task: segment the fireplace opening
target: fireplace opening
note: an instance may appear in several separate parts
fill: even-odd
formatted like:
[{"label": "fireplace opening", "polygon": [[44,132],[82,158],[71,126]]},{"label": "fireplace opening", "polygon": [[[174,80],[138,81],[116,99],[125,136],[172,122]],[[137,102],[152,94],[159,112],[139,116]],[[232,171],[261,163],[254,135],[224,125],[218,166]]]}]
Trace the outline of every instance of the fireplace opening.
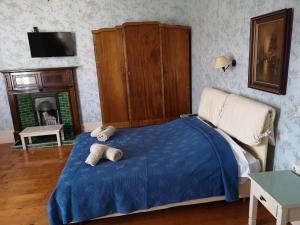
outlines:
[{"label": "fireplace opening", "polygon": [[56,94],[50,93],[44,93],[42,94],[40,93],[34,96],[34,109],[36,113],[39,125],[41,126],[54,125],[60,124],[60,119],[58,107],[58,102]]}]

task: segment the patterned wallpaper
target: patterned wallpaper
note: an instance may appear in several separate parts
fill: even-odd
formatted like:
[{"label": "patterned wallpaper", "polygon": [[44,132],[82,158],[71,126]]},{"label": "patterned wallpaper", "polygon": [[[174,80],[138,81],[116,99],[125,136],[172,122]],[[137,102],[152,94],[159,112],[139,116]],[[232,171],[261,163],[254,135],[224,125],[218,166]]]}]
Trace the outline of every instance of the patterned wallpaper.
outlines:
[{"label": "patterned wallpaper", "polygon": [[[157,20],[169,23],[190,25],[192,29],[192,79],[193,109],[195,113],[198,106],[200,94],[204,86],[211,86],[253,98],[269,104],[276,108],[278,115],[276,123],[277,137],[276,148],[271,156],[275,154],[274,168],[279,169],[290,168],[292,164],[296,163],[300,164],[300,152],[298,148],[300,144],[300,118],[296,114],[296,109],[300,102],[300,5],[298,0],[188,0],[89,0],[83,1],[75,0],[16,0],[0,0],[0,69],[40,67],[51,67],[79,65],[77,76],[82,122],[95,122],[101,119],[91,30],[96,28],[109,27],[128,21]],[[247,88],[248,70],[249,38],[250,32],[249,25],[251,17],[288,7],[294,8],[294,23],[287,95],[280,96]],[[71,31],[76,32],[77,49],[78,57],[31,59],[26,32],[31,31],[33,26],[38,26],[41,31]],[[0,130],[12,130],[12,126],[3,77],[0,75]],[[221,54],[235,57],[238,66],[223,73],[213,68],[214,57]]]},{"label": "patterned wallpaper", "polygon": [[[31,68],[42,67],[79,66],[77,73],[77,79],[82,122],[97,122],[101,120],[101,116],[99,103],[98,88],[91,30],[106,27],[110,27],[121,24],[127,21],[133,21],[156,20],[168,23],[181,24],[187,24],[187,14],[185,17],[186,2],[179,0],[88,0],[83,1],[78,0],[39,0],[0,0],[0,69]],[[34,26],[38,26],[41,31],[71,31],[76,33],[77,51],[77,57],[49,58],[31,58],[27,37],[27,32],[31,32]],[[0,130],[13,130],[3,76],[1,74],[0,79]]]},{"label": "patterned wallpaper", "polygon": [[[276,170],[291,168],[292,164],[296,163],[300,166],[300,116],[296,115],[297,107],[300,103],[300,5],[298,0],[214,0],[207,1],[205,0],[191,0],[189,5],[191,13],[189,23],[192,27],[192,52],[193,110],[195,113],[198,106],[200,94],[204,86],[211,86],[253,98],[271,105],[277,109],[277,120],[276,124],[277,136],[277,141],[275,152],[270,151],[271,158],[275,153],[274,167]],[[281,96],[247,88],[248,72],[249,38],[250,34],[250,18],[256,16],[289,7],[294,8],[294,21],[290,60],[289,75],[287,91],[287,95]],[[220,54],[224,54],[228,56],[233,56],[237,61],[237,67],[230,69],[225,73],[214,69],[213,65],[215,57]],[[272,161],[268,164],[272,167]]]}]

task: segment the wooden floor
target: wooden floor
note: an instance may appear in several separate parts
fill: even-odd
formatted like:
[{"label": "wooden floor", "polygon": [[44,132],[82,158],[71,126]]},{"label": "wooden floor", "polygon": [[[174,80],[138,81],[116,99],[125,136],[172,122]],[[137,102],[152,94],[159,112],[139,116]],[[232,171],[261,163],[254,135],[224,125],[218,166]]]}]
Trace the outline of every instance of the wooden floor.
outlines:
[{"label": "wooden floor", "polygon": [[[26,151],[11,151],[8,144],[2,144],[0,147],[0,225],[44,225],[48,224],[47,217],[47,201],[54,187],[67,158],[71,150],[71,146],[47,148]],[[180,207],[159,211],[105,219],[84,223],[84,225],[106,225],[110,224],[123,225],[186,225],[240,225],[247,224],[248,210],[248,201],[244,202],[240,201],[235,203],[228,203],[222,202]],[[258,225],[271,225],[275,224],[275,220],[263,207],[259,207],[258,214]]]}]

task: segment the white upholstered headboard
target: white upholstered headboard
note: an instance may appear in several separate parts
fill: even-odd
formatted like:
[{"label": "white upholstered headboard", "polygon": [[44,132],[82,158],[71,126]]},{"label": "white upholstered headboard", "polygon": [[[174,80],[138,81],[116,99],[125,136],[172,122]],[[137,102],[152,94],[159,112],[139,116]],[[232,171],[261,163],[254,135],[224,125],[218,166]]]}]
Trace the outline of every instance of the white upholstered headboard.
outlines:
[{"label": "white upholstered headboard", "polygon": [[198,113],[200,118],[210,122],[210,123],[224,131],[237,140],[240,144],[257,158],[260,159],[262,171],[265,171],[267,158],[268,144],[270,140],[273,145],[275,142],[274,137],[273,126],[275,115],[275,110],[271,107],[265,104],[240,96],[234,94],[230,94],[213,88],[205,88],[202,93]]},{"label": "white upholstered headboard", "polygon": [[[269,138],[267,137],[263,137],[259,145],[251,146],[247,145],[241,142],[240,143],[241,145],[259,160],[261,164],[261,170],[263,173],[266,169],[267,159],[268,148],[269,142]],[[271,119],[270,118],[266,120],[266,128],[270,126]]]}]

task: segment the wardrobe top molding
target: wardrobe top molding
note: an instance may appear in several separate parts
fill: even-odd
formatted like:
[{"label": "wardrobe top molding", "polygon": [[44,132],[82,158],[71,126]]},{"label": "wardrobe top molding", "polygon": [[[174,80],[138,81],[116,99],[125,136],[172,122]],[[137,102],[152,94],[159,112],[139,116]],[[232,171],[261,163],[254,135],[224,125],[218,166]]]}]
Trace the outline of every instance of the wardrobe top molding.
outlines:
[{"label": "wardrobe top molding", "polygon": [[184,29],[188,30],[192,29],[188,26],[182,25],[175,25],[163,23],[161,23],[157,21],[147,21],[143,22],[126,22],[121,25],[118,25],[114,27],[110,28],[103,28],[92,30],[92,33],[96,33],[105,31],[109,31],[119,29],[126,26],[140,25],[145,24],[156,24],[160,26],[161,27],[175,27],[179,29]]}]

